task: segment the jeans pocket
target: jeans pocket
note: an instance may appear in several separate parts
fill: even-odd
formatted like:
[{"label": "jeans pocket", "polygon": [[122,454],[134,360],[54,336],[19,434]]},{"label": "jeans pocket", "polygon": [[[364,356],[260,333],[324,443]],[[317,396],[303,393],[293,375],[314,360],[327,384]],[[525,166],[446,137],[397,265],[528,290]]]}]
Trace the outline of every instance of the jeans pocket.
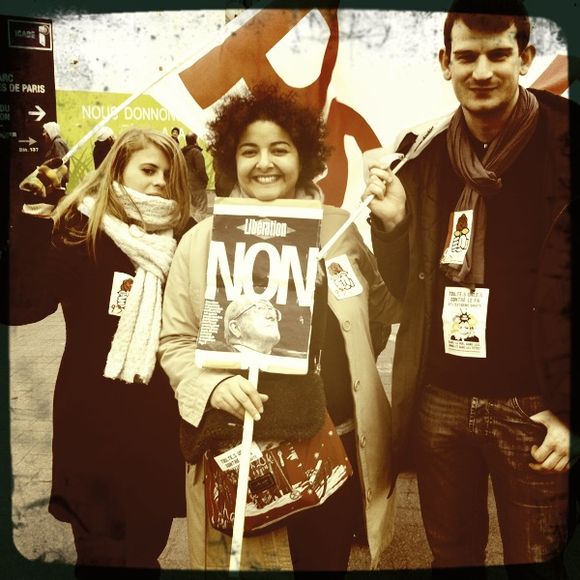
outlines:
[{"label": "jeans pocket", "polygon": [[537,423],[531,420],[530,417],[535,414],[546,409],[544,402],[541,396],[537,395],[525,395],[527,396],[513,397],[509,400],[512,406],[521,417],[532,423],[537,425]]}]

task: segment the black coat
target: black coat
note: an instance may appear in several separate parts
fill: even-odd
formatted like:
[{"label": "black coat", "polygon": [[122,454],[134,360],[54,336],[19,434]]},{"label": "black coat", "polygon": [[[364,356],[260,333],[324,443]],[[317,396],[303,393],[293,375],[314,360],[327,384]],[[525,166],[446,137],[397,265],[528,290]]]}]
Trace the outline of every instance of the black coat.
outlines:
[{"label": "black coat", "polygon": [[93,158],[95,170],[99,167],[108,153],[112,147],[114,143],[114,138],[110,138],[103,141],[96,141],[93,150]]},{"label": "black coat", "polygon": [[87,524],[112,505],[121,510],[148,510],[158,516],[184,516],[184,464],[179,449],[178,411],[173,392],[163,371],[157,366],[149,385],[129,384],[103,377],[104,364],[120,317],[108,313],[114,272],[135,275],[135,269],[125,254],[103,233],[97,241],[96,260],[90,257],[85,244],[71,246],[56,242],[50,245],[52,221],[22,215],[11,257],[11,296],[9,318],[10,324],[25,324],[40,320],[55,311],[60,303],[66,324],[66,343],[54,391],[53,422],[53,478],[49,510],[59,520],[71,522],[77,517]]},{"label": "black coat", "polygon": [[188,145],[182,148],[182,151],[187,164],[189,181],[190,188],[192,192],[196,192],[200,190],[205,190],[208,182],[208,177],[205,166],[205,160],[201,149],[196,145]]}]

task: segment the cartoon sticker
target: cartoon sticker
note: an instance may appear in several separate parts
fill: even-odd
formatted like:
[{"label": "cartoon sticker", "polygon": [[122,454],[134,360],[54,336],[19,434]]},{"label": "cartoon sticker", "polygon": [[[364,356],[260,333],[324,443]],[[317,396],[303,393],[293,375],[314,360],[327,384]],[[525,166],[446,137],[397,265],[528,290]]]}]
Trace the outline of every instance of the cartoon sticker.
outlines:
[{"label": "cartoon sticker", "polygon": [[108,310],[109,314],[116,316],[121,316],[125,308],[128,297],[133,284],[133,276],[122,272],[115,272],[113,278]]},{"label": "cartoon sticker", "polygon": [[328,281],[328,285],[333,294],[340,300],[361,294],[363,289],[346,254],[344,254],[327,260],[326,265]]},{"label": "cartoon sticker", "polygon": [[463,287],[445,287],[442,316],[445,353],[456,356],[482,358],[486,358],[486,324],[489,290],[485,288],[478,288],[473,291]]},{"label": "cartoon sticker", "polygon": [[455,264],[459,265],[463,264],[469,245],[473,231],[473,210],[454,211],[450,218],[452,226],[450,234],[448,235],[447,244],[441,259],[441,264]]}]

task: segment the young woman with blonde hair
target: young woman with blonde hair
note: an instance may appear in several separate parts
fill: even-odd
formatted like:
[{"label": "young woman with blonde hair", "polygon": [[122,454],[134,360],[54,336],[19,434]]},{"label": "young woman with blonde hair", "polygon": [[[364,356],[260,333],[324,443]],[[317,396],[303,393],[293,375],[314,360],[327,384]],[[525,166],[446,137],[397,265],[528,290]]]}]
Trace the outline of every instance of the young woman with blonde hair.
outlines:
[{"label": "young woman with blonde hair", "polygon": [[53,172],[44,165],[39,170],[42,188],[21,184],[29,193],[15,229],[16,235],[11,255],[11,298],[8,323],[25,324],[40,320],[62,307],[66,326],[66,343],[54,392],[53,421],[53,475],[49,511],[55,518],[71,524],[77,551],[77,578],[102,577],[102,566],[108,566],[107,578],[116,571],[125,579],[128,568],[139,568],[139,578],[158,575],[158,557],[165,546],[173,517],[183,510],[183,463],[177,448],[177,411],[170,386],[156,362],[161,316],[162,290],[178,237],[187,227],[190,214],[186,167],[182,154],[172,138],[154,131],[131,129],[120,135],[106,159],[76,190],[56,201]]}]

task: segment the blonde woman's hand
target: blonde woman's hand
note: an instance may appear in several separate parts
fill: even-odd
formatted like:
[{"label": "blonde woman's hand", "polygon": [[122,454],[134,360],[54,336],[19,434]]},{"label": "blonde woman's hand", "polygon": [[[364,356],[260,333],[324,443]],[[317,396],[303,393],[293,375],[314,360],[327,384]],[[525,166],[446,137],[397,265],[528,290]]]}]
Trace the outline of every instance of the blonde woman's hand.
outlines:
[{"label": "blonde woman's hand", "polygon": [[259,393],[252,383],[245,378],[239,375],[234,375],[219,383],[211,394],[209,403],[213,408],[225,411],[231,414],[242,421],[246,410],[256,422],[264,411],[264,404],[268,399],[267,395]]}]

